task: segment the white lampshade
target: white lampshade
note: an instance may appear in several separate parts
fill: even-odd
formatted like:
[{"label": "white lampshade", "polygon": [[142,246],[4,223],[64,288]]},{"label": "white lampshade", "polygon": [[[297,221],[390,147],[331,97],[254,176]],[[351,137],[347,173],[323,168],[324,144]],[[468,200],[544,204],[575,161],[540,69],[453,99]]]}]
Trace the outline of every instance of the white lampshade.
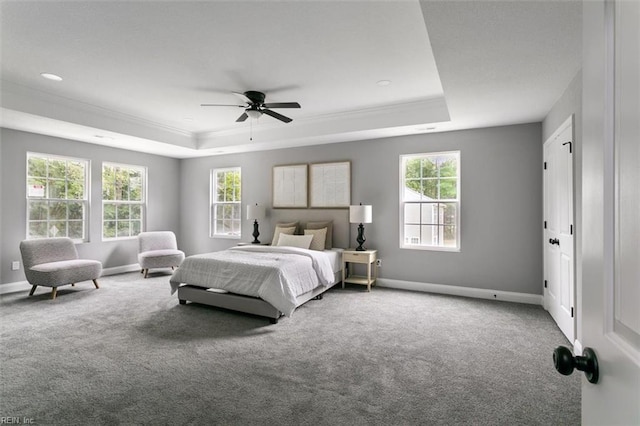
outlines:
[{"label": "white lampshade", "polygon": [[244,112],[251,118],[256,119],[261,117],[262,113],[260,110],[254,109],[248,109]]},{"label": "white lampshade", "polygon": [[349,211],[350,223],[372,223],[372,205],[351,205]]},{"label": "white lampshade", "polygon": [[257,220],[265,218],[265,207],[257,204],[251,204],[247,205],[247,219],[252,220]]}]

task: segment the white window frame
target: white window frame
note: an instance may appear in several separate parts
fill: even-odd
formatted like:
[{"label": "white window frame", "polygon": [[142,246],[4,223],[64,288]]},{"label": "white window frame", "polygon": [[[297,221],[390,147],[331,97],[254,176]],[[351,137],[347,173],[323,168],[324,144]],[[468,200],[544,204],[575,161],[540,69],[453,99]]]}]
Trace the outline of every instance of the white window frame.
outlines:
[{"label": "white window frame", "polygon": [[[443,151],[441,152],[433,152],[401,155],[399,161],[399,169],[400,173],[399,182],[399,245],[401,249],[408,249],[438,251],[460,252],[461,248],[461,183],[461,151]],[[455,155],[457,158],[456,195],[456,199],[413,200],[405,200],[405,166],[406,160],[418,158],[425,158],[443,156]],[[405,237],[405,207],[410,204],[419,204],[421,205],[454,204],[456,209],[455,227],[456,231],[456,246],[449,246],[430,244],[412,244],[416,237],[409,236]],[[422,227],[422,209],[419,217],[418,224]],[[438,223],[434,225],[444,226]]]},{"label": "white window frame", "polygon": [[[89,211],[90,189],[89,180],[91,163],[88,159],[40,153],[27,152],[26,161],[26,227],[25,234],[27,239],[49,238],[56,237],[70,237],[75,242],[84,242],[88,241],[89,235]],[[84,183],[83,198],[79,199],[73,199],[67,198],[68,181],[69,181],[66,170],[64,179],[65,185],[65,198],[54,198],[49,196],[51,188],[49,182],[55,180],[59,181],[62,179],[51,178],[49,175],[49,161],[56,161],[75,162],[83,164],[84,168]],[[32,158],[40,158],[47,161],[47,166],[46,176],[29,176],[30,169],[29,164]],[[51,218],[50,203],[66,203],[67,206],[64,220]],[[42,202],[46,203],[46,217],[41,219],[32,219],[31,214],[31,203]],[[47,237],[37,236],[32,236],[30,232],[30,225],[34,223],[46,223]],[[70,219],[69,204],[79,202],[82,204],[82,219]],[[69,235],[69,226],[70,222],[82,222],[82,237],[77,239]],[[51,230],[54,225],[50,225],[51,222],[65,222],[65,233],[50,235]],[[37,182],[44,180],[43,187]]]},{"label": "white window frame", "polygon": [[[211,169],[210,176],[210,226],[210,238],[240,239],[242,235],[242,178],[241,167],[229,167],[227,168],[221,168]],[[228,173],[231,172],[237,172],[240,176],[240,196],[229,201],[223,200],[221,201],[217,200],[217,177],[218,173]],[[237,212],[237,216],[230,219],[233,222],[232,227],[233,230],[233,225],[237,225],[237,232],[220,232],[217,228],[218,221],[217,210],[217,205],[231,205],[235,206],[235,212]]]},{"label": "white window frame", "polygon": [[[147,197],[147,190],[148,174],[147,167],[143,166],[126,164],[111,162],[103,162],[101,170],[101,193],[102,205],[101,222],[100,230],[103,241],[109,241],[131,239],[136,238],[139,233],[145,231],[146,227]],[[104,199],[104,185],[105,187],[104,177],[105,167],[113,167],[117,168],[137,171],[141,173],[141,192],[141,200],[128,200]],[[128,221],[131,226],[132,218],[120,219],[118,216],[119,206],[127,206],[131,207],[140,206],[140,230],[136,233],[129,232],[129,235],[123,236],[118,236],[118,222]],[[115,222],[116,236],[105,236],[105,222]],[[107,220],[105,218],[106,204],[113,204],[116,206],[115,211],[115,218]]]}]

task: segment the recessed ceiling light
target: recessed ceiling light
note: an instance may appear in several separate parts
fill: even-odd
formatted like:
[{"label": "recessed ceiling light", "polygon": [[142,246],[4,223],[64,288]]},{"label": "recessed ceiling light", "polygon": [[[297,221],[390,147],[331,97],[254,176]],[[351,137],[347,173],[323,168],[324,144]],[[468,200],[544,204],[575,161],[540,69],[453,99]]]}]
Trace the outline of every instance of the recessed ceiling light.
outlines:
[{"label": "recessed ceiling light", "polygon": [[391,81],[389,80],[381,80],[376,83],[377,85],[382,87],[383,86],[387,86],[391,84]]},{"label": "recessed ceiling light", "polygon": [[424,126],[420,127],[418,127],[417,126],[416,131],[422,132],[436,130],[436,127],[434,126]]},{"label": "recessed ceiling light", "polygon": [[184,117],[183,120],[188,122],[192,122],[195,121],[194,118],[190,117]]},{"label": "recessed ceiling light", "polygon": [[62,81],[62,77],[59,76],[51,73],[41,73],[40,75],[44,78],[49,80],[56,81]]},{"label": "recessed ceiling light", "polygon": [[100,135],[101,134],[97,134],[93,136],[98,139],[110,140],[114,140],[114,138],[110,136]]}]

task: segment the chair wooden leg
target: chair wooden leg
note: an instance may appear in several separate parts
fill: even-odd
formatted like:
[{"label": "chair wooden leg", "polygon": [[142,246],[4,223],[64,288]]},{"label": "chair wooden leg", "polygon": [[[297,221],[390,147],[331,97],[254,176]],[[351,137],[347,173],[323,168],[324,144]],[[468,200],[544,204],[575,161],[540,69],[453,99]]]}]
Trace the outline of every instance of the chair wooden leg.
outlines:
[{"label": "chair wooden leg", "polygon": [[140,273],[144,273],[145,269],[143,269],[145,268],[141,269]]},{"label": "chair wooden leg", "polygon": [[34,293],[37,287],[37,285],[32,285],[32,288],[29,294],[29,296],[32,296]]},{"label": "chair wooden leg", "polygon": [[148,277],[148,273],[149,269],[147,268],[145,269],[144,278],[146,279]]},{"label": "chair wooden leg", "polygon": [[174,270],[175,270],[174,266],[172,266],[171,269]]},{"label": "chair wooden leg", "polygon": [[51,296],[51,300],[55,300],[57,293],[57,287],[53,287],[52,290]]},{"label": "chair wooden leg", "polygon": [[99,289],[100,288],[98,284],[97,279],[93,279],[93,283],[94,283],[96,289]]}]

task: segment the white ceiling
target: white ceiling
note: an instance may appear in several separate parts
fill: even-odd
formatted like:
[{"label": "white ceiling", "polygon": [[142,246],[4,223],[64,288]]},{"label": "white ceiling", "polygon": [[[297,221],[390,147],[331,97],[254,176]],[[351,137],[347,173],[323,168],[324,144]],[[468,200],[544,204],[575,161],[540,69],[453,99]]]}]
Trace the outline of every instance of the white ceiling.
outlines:
[{"label": "white ceiling", "polygon": [[[581,4],[579,0],[563,1],[312,1],[13,1],[1,0],[1,125],[5,127],[180,158],[450,130],[541,121],[578,71],[581,63]],[[201,103],[240,104],[233,92],[264,91],[268,102],[299,102],[303,108],[275,110],[294,119],[288,125],[265,115],[257,121],[235,122],[243,109],[234,107],[200,107]],[[61,83],[41,78],[43,71],[62,76]],[[390,80],[390,85],[378,86],[379,80]]]}]

